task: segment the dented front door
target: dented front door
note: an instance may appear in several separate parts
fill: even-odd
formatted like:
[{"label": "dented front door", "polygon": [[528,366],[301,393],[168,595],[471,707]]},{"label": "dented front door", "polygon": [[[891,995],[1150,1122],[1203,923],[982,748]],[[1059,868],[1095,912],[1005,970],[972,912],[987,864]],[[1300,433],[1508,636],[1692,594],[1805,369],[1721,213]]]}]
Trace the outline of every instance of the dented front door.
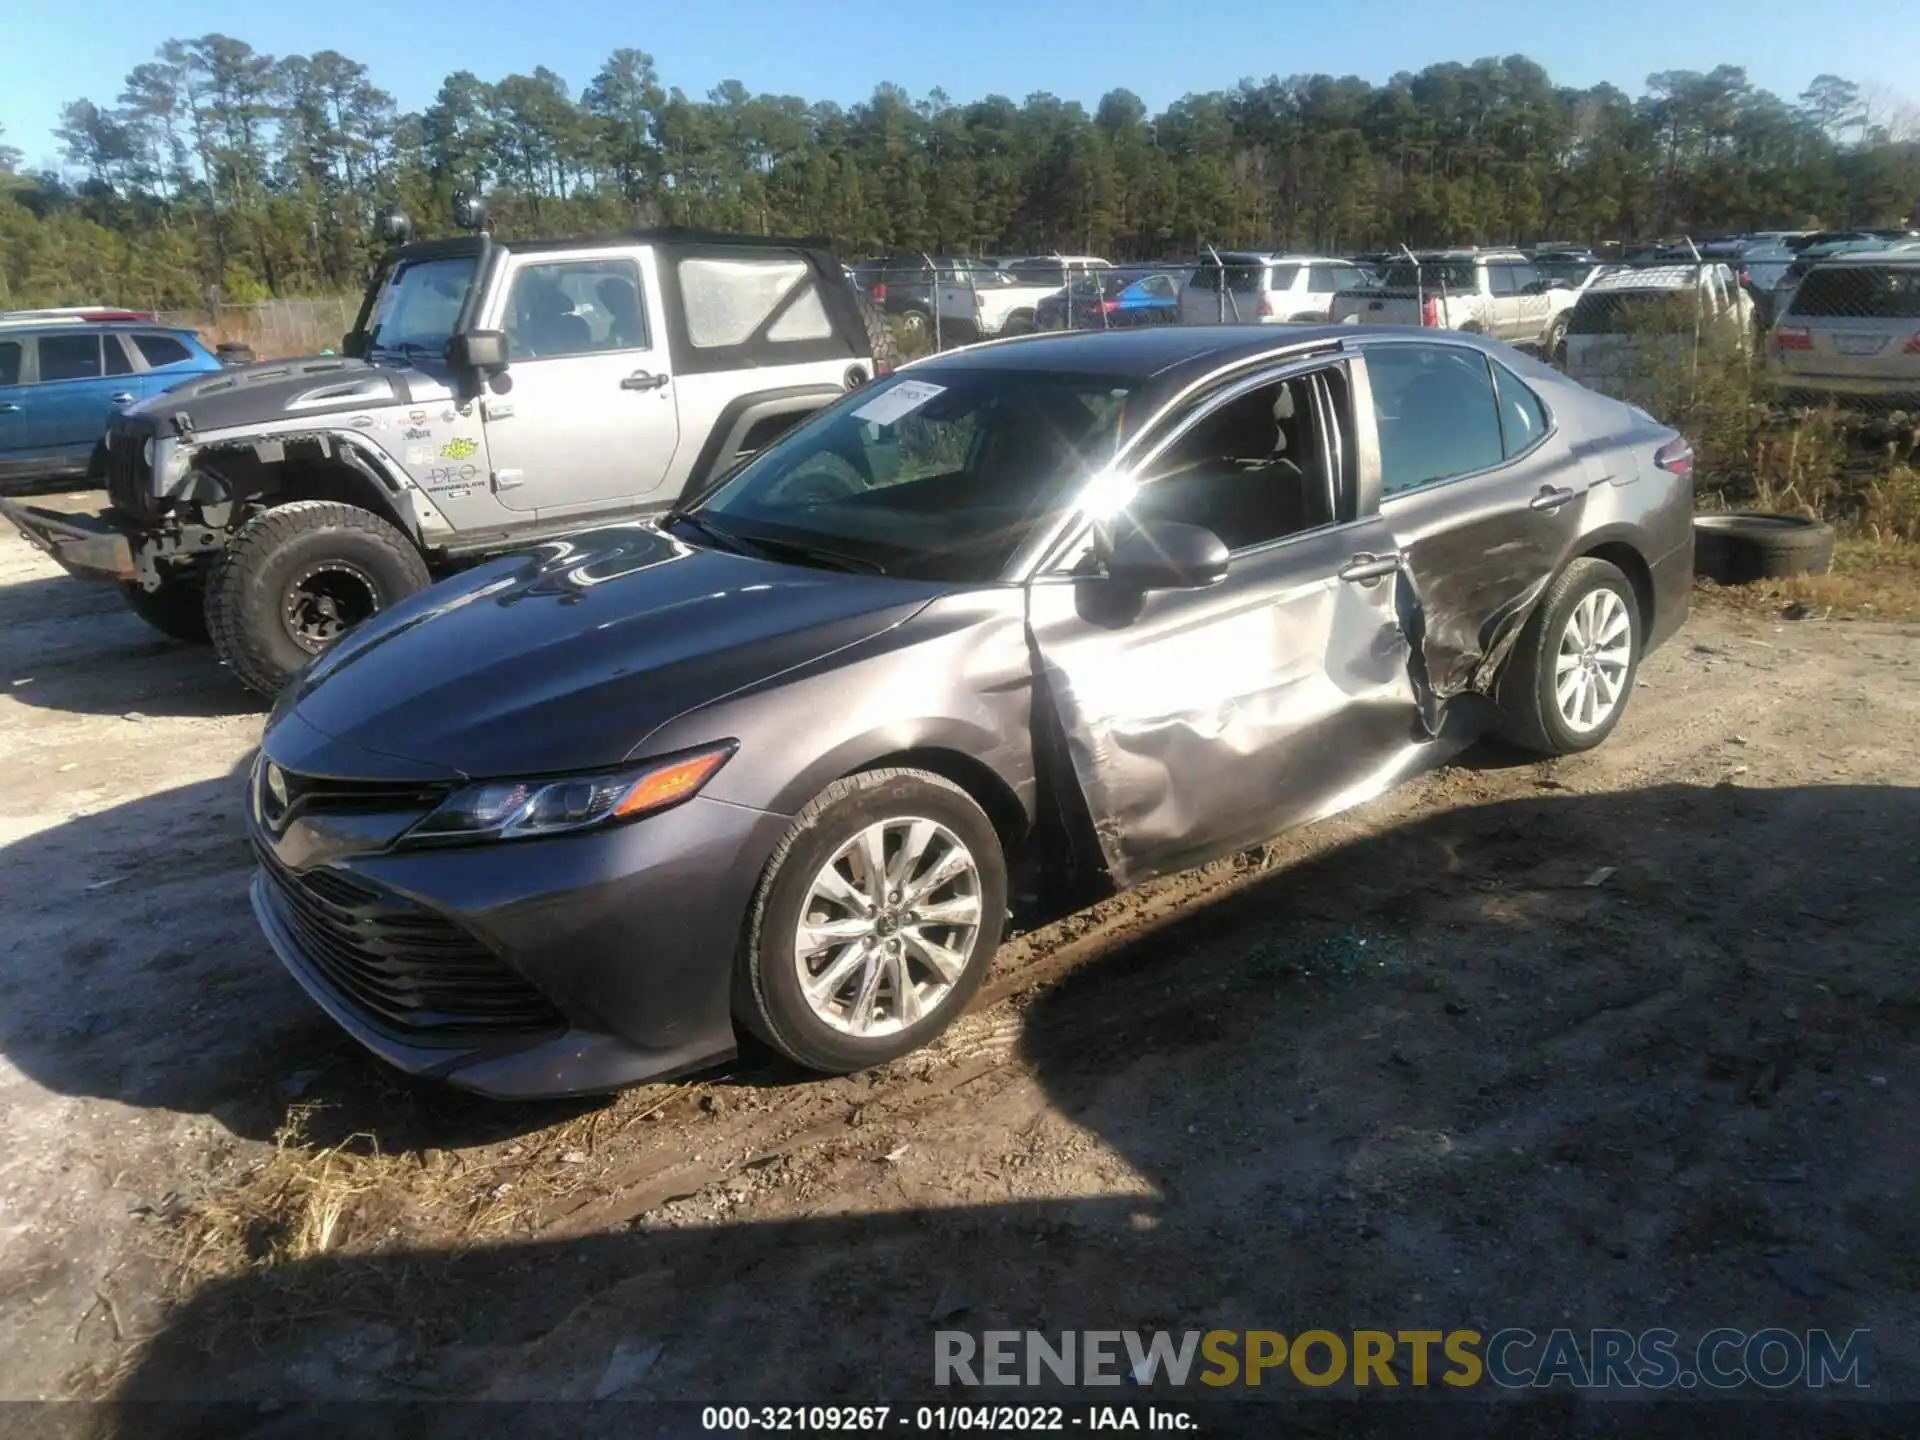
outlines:
[{"label": "dented front door", "polygon": [[1086,801],[1109,873],[1122,886],[1209,860],[1368,797],[1417,760],[1421,730],[1409,670],[1409,645],[1396,616],[1391,537],[1377,518],[1317,530],[1235,556],[1228,578],[1215,588],[1127,596],[1101,578],[1041,577],[1030,585],[1030,621],[1044,698],[1055,707],[1071,771]]}]

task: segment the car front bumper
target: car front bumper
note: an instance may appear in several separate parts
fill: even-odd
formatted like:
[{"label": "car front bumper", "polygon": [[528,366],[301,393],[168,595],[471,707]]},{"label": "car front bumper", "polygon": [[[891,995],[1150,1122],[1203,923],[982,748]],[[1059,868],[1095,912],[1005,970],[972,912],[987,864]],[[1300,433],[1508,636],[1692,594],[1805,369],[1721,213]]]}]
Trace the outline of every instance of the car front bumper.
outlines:
[{"label": "car front bumper", "polygon": [[46,553],[76,578],[107,581],[132,581],[137,573],[129,538],[104,514],[70,513],[16,501],[0,500],[0,514],[31,544]]},{"label": "car front bumper", "polygon": [[[251,891],[256,915],[278,957],[321,1008],[363,1045],[399,1069],[497,1098],[552,1097],[597,1092],[686,1073],[727,1060],[735,1053],[730,991],[745,916],[764,864],[790,818],[698,797],[671,810],[622,827],[551,839],[333,856],[298,870],[276,858],[275,849],[301,854],[302,837],[274,839],[252,821],[255,844],[265,851]],[[492,996],[524,984],[539,996],[527,1019],[479,1030],[411,1024],[393,995],[404,995],[420,951],[393,956],[376,922],[358,921],[369,939],[362,955],[344,931],[318,932],[289,898],[316,875],[335,891],[343,884],[473,944],[497,967],[472,981]],[[355,965],[384,966],[371,981]]]}]

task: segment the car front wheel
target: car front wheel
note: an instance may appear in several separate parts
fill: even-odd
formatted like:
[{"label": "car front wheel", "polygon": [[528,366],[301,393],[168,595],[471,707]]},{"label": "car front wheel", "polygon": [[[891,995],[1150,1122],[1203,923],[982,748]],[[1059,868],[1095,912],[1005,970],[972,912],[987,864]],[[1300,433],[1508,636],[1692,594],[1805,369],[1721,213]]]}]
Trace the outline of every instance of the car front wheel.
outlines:
[{"label": "car front wheel", "polygon": [[273,696],[311,659],[326,650],[351,628],[431,583],[426,564],[407,537],[380,517],[350,504],[310,500],[289,503],[257,514],[238,531],[216,565],[207,587],[206,616],[217,652],[245,685],[263,695]]},{"label": "car front wheel", "polygon": [[1631,695],[1640,654],[1643,623],[1632,584],[1618,567],[1594,557],[1575,559],[1548,588],[1511,654],[1497,692],[1507,739],[1525,748],[1556,756],[1599,746],[1617,725]]},{"label": "car front wheel", "polygon": [[926,1044],[960,1015],[984,978],[1003,932],[1007,882],[1002,847],[988,815],[963,789],[930,772],[887,767],[837,780],[803,809],[764,872],[748,927],[736,990],[736,1011],[745,1026],[794,1061],[818,1071],[846,1073],[884,1062]]}]

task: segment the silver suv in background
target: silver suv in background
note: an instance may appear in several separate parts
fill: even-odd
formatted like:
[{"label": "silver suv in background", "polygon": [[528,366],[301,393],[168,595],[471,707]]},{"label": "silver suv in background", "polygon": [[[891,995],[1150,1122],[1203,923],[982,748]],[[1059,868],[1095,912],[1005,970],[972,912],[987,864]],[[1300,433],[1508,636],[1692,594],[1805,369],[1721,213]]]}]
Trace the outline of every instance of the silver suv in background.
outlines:
[{"label": "silver suv in background", "polygon": [[1179,319],[1184,324],[1289,322],[1326,323],[1336,295],[1364,287],[1368,273],[1350,260],[1328,257],[1258,252],[1228,252],[1203,256],[1182,287]]},{"label": "silver suv in background", "polygon": [[1803,278],[1768,338],[1769,370],[1784,388],[1807,395],[1920,403],[1920,247],[1871,252],[1849,252],[1820,262]]},{"label": "silver suv in background", "polygon": [[1331,318],[1335,323],[1391,324],[1455,330],[1484,335],[1552,357],[1558,356],[1567,333],[1568,315],[1579,295],[1576,286],[1542,273],[1527,256],[1517,251],[1432,251],[1387,266],[1380,287],[1339,295],[1333,304]]}]

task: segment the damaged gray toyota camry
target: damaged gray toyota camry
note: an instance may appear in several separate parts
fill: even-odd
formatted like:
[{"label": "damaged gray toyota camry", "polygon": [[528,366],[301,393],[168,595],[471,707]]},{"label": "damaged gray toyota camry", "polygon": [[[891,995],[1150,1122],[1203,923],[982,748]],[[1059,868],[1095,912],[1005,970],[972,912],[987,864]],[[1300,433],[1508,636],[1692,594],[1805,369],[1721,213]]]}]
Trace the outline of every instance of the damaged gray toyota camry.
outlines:
[{"label": "damaged gray toyota camry", "polygon": [[564,1095],[685,1073],[729,1058],[743,1029],[809,1068],[842,1073],[904,1054],[950,1025],[980,985],[1005,929],[1226,854],[1373,796],[1491,730],[1548,755],[1598,745],[1622,718],[1641,657],[1683,622],[1692,570],[1692,452],[1677,433],[1495,342],[1433,330],[1214,326],[1023,338],[935,356],[849,394],[671,513],[484,564],[393,607],[318,660],[279,699],[253,772],[254,906],[272,946],[315,1001],[391,1064],[494,1096]]}]

